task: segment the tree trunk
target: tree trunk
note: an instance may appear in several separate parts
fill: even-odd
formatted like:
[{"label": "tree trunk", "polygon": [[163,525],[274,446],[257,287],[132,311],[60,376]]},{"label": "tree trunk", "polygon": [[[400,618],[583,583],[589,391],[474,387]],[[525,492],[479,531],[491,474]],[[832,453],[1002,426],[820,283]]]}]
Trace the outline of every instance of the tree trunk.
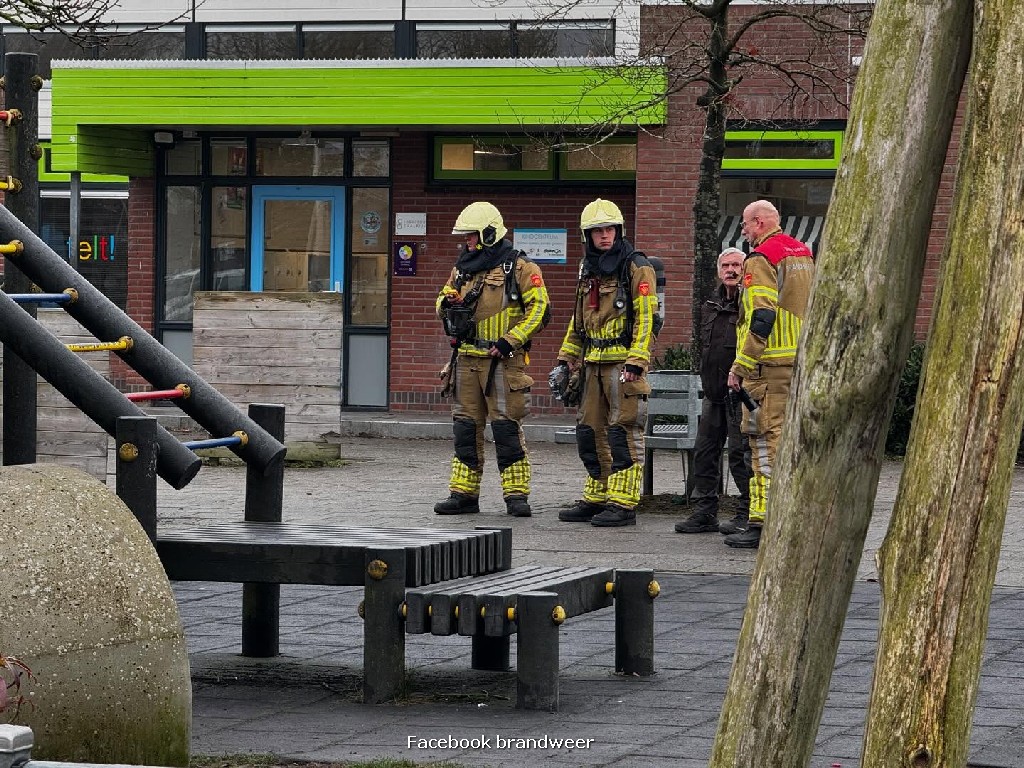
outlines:
[{"label": "tree trunk", "polygon": [[775,464],[766,523],[711,762],[711,768],[806,765],[810,759],[876,491],[886,429],[899,376],[909,348],[935,197],[970,47],[971,0],[879,0],[855,91],[844,154],[828,217],[811,308],[808,312],[782,438]]},{"label": "tree trunk", "polygon": [[713,294],[717,286],[717,257],[721,249],[719,230],[721,173],[725,147],[727,109],[725,99],[729,91],[725,38],[727,30],[728,5],[723,5],[719,15],[709,19],[711,30],[709,38],[709,85],[697,103],[705,110],[705,124],[694,204],[694,241],[695,251],[691,340],[691,369],[699,372],[703,352],[701,336],[703,305]]},{"label": "tree trunk", "polygon": [[951,228],[933,328],[922,373],[910,445],[890,527],[879,556],[882,603],[881,633],[865,738],[863,768],[924,768],[965,765],[992,591],[1009,494],[1012,468],[1024,416],[1024,195],[1024,21],[1017,0],[980,1],[965,130]]}]

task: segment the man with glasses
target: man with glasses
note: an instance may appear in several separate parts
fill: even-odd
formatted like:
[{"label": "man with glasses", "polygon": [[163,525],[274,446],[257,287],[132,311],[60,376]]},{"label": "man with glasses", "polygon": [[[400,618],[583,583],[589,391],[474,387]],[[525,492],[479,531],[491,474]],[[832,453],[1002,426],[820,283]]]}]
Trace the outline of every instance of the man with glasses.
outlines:
[{"label": "man with glasses", "polygon": [[[721,532],[728,535],[744,531],[748,525],[749,485],[751,474],[749,442],[740,431],[738,402],[727,387],[727,377],[736,355],[739,287],[745,254],[737,248],[727,248],[718,256],[717,271],[720,283],[713,295],[703,304],[701,333],[702,353],[700,372],[703,398],[694,451],[694,488],[691,500],[694,510],[687,518],[676,523],[673,529],[679,533]],[[721,482],[722,451],[727,442],[731,475],[741,493],[742,510],[730,520],[718,524],[719,490]]]},{"label": "man with glasses", "polygon": [[782,428],[802,322],[807,310],[814,273],[813,255],[807,246],[781,231],[779,211],[767,200],[756,200],[743,211],[742,233],[752,249],[744,264],[737,331],[737,353],[727,378],[727,386],[736,393],[745,388],[758,407],[752,411],[744,405],[741,431],[748,435],[753,453],[748,529],[725,536],[726,545],[741,548],[759,547],[777,444]]}]

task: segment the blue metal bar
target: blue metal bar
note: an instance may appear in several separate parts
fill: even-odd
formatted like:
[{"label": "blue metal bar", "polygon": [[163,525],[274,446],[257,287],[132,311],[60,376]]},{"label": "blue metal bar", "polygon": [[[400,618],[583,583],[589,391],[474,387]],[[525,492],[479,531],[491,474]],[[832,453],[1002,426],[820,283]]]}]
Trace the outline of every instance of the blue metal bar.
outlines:
[{"label": "blue metal bar", "polygon": [[48,293],[15,293],[6,295],[18,304],[44,303],[45,302],[59,303],[70,302],[73,298],[71,294],[63,293],[54,294]]},{"label": "blue metal bar", "polygon": [[237,436],[230,436],[232,437],[215,438],[203,440],[187,441],[183,442],[182,445],[192,450],[219,447],[240,445],[241,441],[241,437]]}]

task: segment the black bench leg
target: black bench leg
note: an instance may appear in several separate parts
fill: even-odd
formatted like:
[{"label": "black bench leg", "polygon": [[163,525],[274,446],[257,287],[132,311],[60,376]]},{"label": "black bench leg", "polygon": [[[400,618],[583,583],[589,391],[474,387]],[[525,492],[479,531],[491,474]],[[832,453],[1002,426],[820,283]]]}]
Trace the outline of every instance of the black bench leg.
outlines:
[{"label": "black bench leg", "polygon": [[617,570],[614,589],[615,603],[615,665],[617,673],[646,676],[654,673],[654,598],[648,590],[653,581],[653,570]]},{"label": "black bench leg", "polygon": [[517,606],[517,708],[558,711],[558,693],[559,649],[558,640],[559,626],[554,620],[552,614],[557,604],[558,596],[551,592],[527,592],[519,595]]},{"label": "black bench leg", "polygon": [[116,418],[115,439],[117,454],[115,467],[116,477],[116,494],[132,512],[151,541],[155,543],[157,531],[157,466],[156,419],[152,417],[129,417],[124,416]]},{"label": "black bench leg", "polygon": [[[244,583],[243,588],[242,627],[242,655],[250,657],[271,657],[279,654],[280,584]],[[244,516],[245,521],[282,522],[284,464],[283,460],[263,472],[247,465]],[[275,438],[283,442],[285,435],[285,407],[280,405],[249,404],[248,415]]]},{"label": "black bench leg", "polygon": [[651,449],[645,449],[645,456],[642,474],[642,495],[648,496],[653,494],[654,451]]},{"label": "black bench leg", "polygon": [[394,699],[400,692],[404,684],[405,672],[405,631],[401,615],[406,583],[405,550],[401,548],[368,550],[366,554],[366,578],[364,594],[364,642],[363,646],[364,666],[363,697],[365,704],[375,704]]},{"label": "black bench leg", "polygon": [[510,667],[510,636],[493,637],[480,634],[472,636],[472,645],[471,664],[473,669],[491,671],[507,671]]}]

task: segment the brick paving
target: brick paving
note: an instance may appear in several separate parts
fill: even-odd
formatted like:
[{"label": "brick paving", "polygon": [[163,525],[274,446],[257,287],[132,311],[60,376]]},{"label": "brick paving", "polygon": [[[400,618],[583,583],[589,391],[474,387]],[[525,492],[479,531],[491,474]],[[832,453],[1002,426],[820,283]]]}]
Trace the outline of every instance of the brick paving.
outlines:
[{"label": "brick paving", "polygon": [[[718,533],[684,536],[670,532],[678,515],[642,514],[635,529],[601,529],[558,522],[556,510],[578,497],[583,473],[573,446],[537,440],[530,445],[535,468],[532,518],[512,519],[505,514],[490,453],[479,515],[437,519],[430,507],[445,495],[450,445],[444,440],[420,439],[444,433],[443,419],[426,419],[404,429],[399,419],[387,417],[390,438],[344,437],[342,453],[351,463],[337,468],[287,470],[284,519],[307,522],[408,526],[512,525],[515,565],[535,563],[654,567],[663,591],[656,604],[656,674],[649,678],[623,678],[613,674],[613,611],[603,611],[568,620],[561,631],[560,711],[555,714],[514,709],[514,674],[471,671],[469,639],[407,635],[409,696],[402,702],[367,707],[358,702],[362,656],[358,589],[282,586],[282,656],[267,661],[240,658],[241,587],[234,584],[180,583],[175,586],[188,639],[194,679],[193,751],[198,754],[267,752],[291,758],[333,761],[387,757],[421,761],[449,759],[466,766],[498,766],[540,760],[555,766],[707,766],[756,554],[725,548]],[[1015,473],[972,732],[970,766],[1024,767],[1024,711],[1020,706],[1024,644],[1024,543],[1018,522],[1024,509],[1024,470]],[[874,579],[873,553],[882,540],[899,478],[900,464],[888,461],[883,468],[875,511],[849,609],[811,766],[857,768],[876,643],[879,591]],[[174,529],[242,517],[244,469],[209,466],[183,491],[160,488],[160,524]],[[677,457],[659,453],[654,490],[668,495],[683,490]],[[423,747],[423,740],[452,736],[469,747]],[[582,740],[580,749],[554,745],[558,739]]]}]

